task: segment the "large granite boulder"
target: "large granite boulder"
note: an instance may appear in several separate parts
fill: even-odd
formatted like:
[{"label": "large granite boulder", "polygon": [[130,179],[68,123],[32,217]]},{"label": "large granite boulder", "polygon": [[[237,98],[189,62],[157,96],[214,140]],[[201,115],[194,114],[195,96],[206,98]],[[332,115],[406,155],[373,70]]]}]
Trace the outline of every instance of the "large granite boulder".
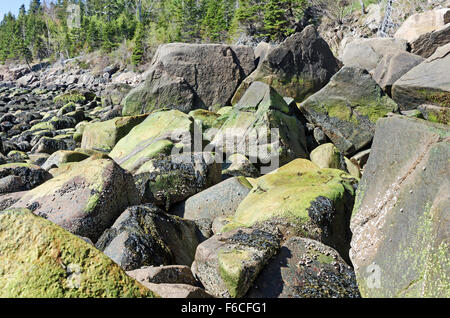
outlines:
[{"label": "large granite boulder", "polygon": [[139,115],[141,116],[119,117],[111,120],[89,124],[87,124],[84,128],[82,137],[81,148],[86,149],[90,149],[107,152],[110,152],[121,138],[125,137],[131,130],[133,128],[141,123],[146,119],[147,115]]},{"label": "large granite boulder", "polygon": [[450,23],[450,8],[444,8],[442,9],[430,10],[412,15],[404,22],[396,32],[393,38],[401,39],[405,40],[411,43],[415,41],[420,37],[425,34],[432,32],[442,27],[446,24]]},{"label": "large granite boulder", "polygon": [[188,198],[220,182],[221,180],[221,165],[211,153],[203,152],[192,153],[186,152],[167,156],[160,156],[145,163],[137,170],[133,174],[135,182],[140,194],[143,203],[152,202],[165,209],[169,210],[171,206]]},{"label": "large granite boulder", "polygon": [[255,68],[255,61],[253,48],[245,46],[230,46],[222,44],[196,44],[172,43],[160,46],[155,54],[149,74],[145,82],[130,92],[123,101],[123,115],[134,115],[141,114],[165,107],[177,109],[186,113],[194,109],[201,108],[206,109],[211,106],[228,106],[237,87]]},{"label": "large granite boulder", "polygon": [[257,69],[247,78],[243,82],[234,95],[232,103],[237,104],[241,98],[252,83],[256,81],[261,81],[275,88],[280,94],[294,98],[298,102],[300,102],[310,95],[321,89],[337,71],[339,68],[336,60],[328,45],[319,35],[313,25],[308,25],[301,33],[297,33],[289,37],[282,43],[276,47],[269,50],[265,56],[261,56]]},{"label": "large granite boulder", "polygon": [[[224,151],[228,156],[238,153],[253,159],[253,163],[261,165],[271,164],[274,158],[283,164],[298,158],[304,158],[308,157],[304,127],[295,115],[298,111],[295,106],[288,105],[283,98],[270,86],[262,82],[253,82],[242,97],[237,105],[229,112],[222,116],[224,122],[211,143],[218,150]],[[273,133],[271,129],[278,129],[278,133]]]},{"label": "large granite boulder", "polygon": [[344,65],[350,67],[355,67],[364,69],[370,72],[372,72],[383,58],[386,54],[394,54],[407,51],[407,42],[404,40],[388,38],[356,38],[347,41],[341,52],[341,58]]},{"label": "large granite boulder", "polygon": [[251,184],[243,177],[235,177],[226,180],[195,195],[186,200],[183,209],[183,217],[187,219],[193,220],[208,219],[212,221],[217,217],[222,216],[229,216],[234,214],[238,206],[250,191],[252,188]]},{"label": "large granite boulder", "polygon": [[28,208],[34,213],[47,219],[75,234],[89,238],[95,242],[105,229],[111,226],[117,217],[130,205],[139,204],[139,196],[131,175],[117,165],[112,159],[93,157],[82,162],[63,165],[58,175],[41,185],[29,191],[16,203],[11,207],[18,208]]},{"label": "large granite boulder", "polygon": [[169,215],[165,213],[153,205],[149,204],[138,206],[130,207],[118,218],[111,228],[105,231],[96,244],[96,247],[102,251],[109,257],[126,270],[134,270],[146,266],[152,265],[156,266],[163,265],[185,265],[189,266],[192,264],[197,246],[200,242],[201,236],[194,222],[182,219],[178,217]]},{"label": "large granite boulder", "polygon": [[130,277],[111,260],[91,245],[47,220],[37,216],[25,209],[12,209],[0,212],[0,297],[5,298],[97,298],[136,297],[153,297],[154,294]]},{"label": "large granite boulder", "polygon": [[450,220],[449,207],[450,170],[449,166],[450,150],[450,130],[448,126],[431,123],[420,119],[412,119],[397,117],[379,120],[369,160],[365,167],[365,171],[359,186],[351,223],[352,237],[350,256],[354,266],[360,291],[363,297],[449,297],[449,272],[450,264],[448,256]]},{"label": "large granite boulder", "polygon": [[119,140],[108,156],[112,158],[122,167],[130,171],[135,171],[142,165],[159,154],[170,154],[172,149],[176,145],[183,147],[192,143],[195,123],[193,118],[177,110],[165,111],[156,112],[151,114],[140,124],[136,126],[123,138]]},{"label": "large granite boulder", "polygon": [[243,297],[251,286],[258,274],[269,260],[278,250],[280,243],[280,237],[279,233],[271,233],[255,229],[245,229],[239,228],[224,234],[215,235],[198,246],[195,256],[195,261],[192,265],[192,271],[205,287],[206,291],[217,297],[234,298]]},{"label": "large granite boulder", "polygon": [[330,83],[321,90],[299,105],[300,109],[307,119],[312,123],[320,127],[337,148],[345,155],[352,155],[369,144],[372,140],[375,130],[375,124],[378,119],[383,117],[390,112],[397,111],[397,104],[387,96],[380,87],[365,70],[359,68],[349,67],[344,67],[331,79]]},{"label": "large granite boulder", "polygon": [[271,173],[257,179],[251,191],[241,203],[227,225],[222,229],[222,233],[238,227],[253,227],[268,224],[272,227],[278,227],[285,237],[297,235],[320,241],[334,248],[347,260],[351,234],[349,228],[350,217],[353,206],[355,189],[359,180],[342,171],[335,169],[321,169],[310,161],[303,159],[297,159]]},{"label": "large granite boulder", "polygon": [[[428,33],[422,35],[409,45],[411,45],[411,52],[426,58],[430,57],[439,47],[450,43],[450,23],[447,23],[447,24],[438,29]],[[450,17],[448,21],[450,22]]]},{"label": "large granite boulder", "polygon": [[319,242],[312,240],[299,237],[292,237],[282,245],[277,255],[273,257],[259,275],[253,286],[248,292],[247,297],[252,298],[355,298],[360,297],[355,275],[353,270],[340,256],[335,250]]},{"label": "large granite boulder", "polygon": [[391,93],[391,89],[393,84],[411,69],[419,64],[425,60],[417,55],[406,52],[401,52],[399,53],[389,54],[385,55],[381,61],[378,64],[374,71],[373,78],[383,90],[389,94]]},{"label": "large granite boulder", "polygon": [[392,88],[392,97],[398,104],[401,110],[409,110],[414,109],[423,104],[430,104],[445,107],[450,107],[450,43],[437,49],[436,52],[422,63],[412,69],[395,82]]}]

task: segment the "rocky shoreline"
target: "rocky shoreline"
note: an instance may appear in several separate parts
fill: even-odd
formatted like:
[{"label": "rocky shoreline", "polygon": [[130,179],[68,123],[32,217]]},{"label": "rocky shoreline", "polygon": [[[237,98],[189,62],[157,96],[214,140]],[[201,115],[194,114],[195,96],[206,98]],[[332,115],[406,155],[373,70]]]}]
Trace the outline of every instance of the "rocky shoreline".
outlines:
[{"label": "rocky shoreline", "polygon": [[[76,59],[49,65],[0,67],[0,278],[0,297],[168,297],[172,298],[259,297],[449,297],[448,259],[450,188],[450,133],[449,122],[450,92],[450,9],[439,9],[417,16],[418,25],[405,24],[394,37],[347,40],[338,58],[312,25],[275,46],[263,42],[258,47],[175,43],[160,46],[146,73],[137,74],[112,64],[96,75]],[[431,21],[442,21],[442,25],[429,25]]]}]

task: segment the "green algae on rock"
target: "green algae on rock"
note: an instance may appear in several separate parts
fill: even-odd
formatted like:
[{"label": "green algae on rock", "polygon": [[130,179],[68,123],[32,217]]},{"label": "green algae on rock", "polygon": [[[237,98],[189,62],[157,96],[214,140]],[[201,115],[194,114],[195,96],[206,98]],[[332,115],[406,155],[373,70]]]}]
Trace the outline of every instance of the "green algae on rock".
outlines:
[{"label": "green algae on rock", "polygon": [[275,224],[285,233],[296,234],[320,241],[336,249],[347,260],[351,234],[348,228],[353,205],[355,190],[354,190],[359,180],[342,171],[335,169],[321,169],[310,161],[303,159],[297,159],[265,176],[258,178],[252,190],[240,204],[235,214],[230,218],[230,222],[221,231],[226,231],[239,227],[253,227],[264,223]]},{"label": "green algae on rock", "polygon": [[177,110],[165,110],[150,114],[142,123],[136,126],[123,138],[119,141],[110,153],[110,157],[114,159],[122,168],[131,171],[137,170],[143,164],[159,154],[169,154],[173,146],[182,142],[184,146],[187,142],[190,146],[195,123],[193,118]]},{"label": "green algae on rock", "polygon": [[119,266],[91,245],[47,220],[32,214],[28,209],[10,209],[0,213],[0,297],[4,298],[93,298],[156,297],[153,293],[128,276]]},{"label": "green algae on rock", "polygon": [[18,208],[29,208],[32,212],[45,218],[61,226],[72,233],[89,238],[95,242],[105,229],[110,226],[126,207],[140,203],[138,194],[131,175],[118,166],[113,160],[94,156],[79,163],[69,163],[62,166],[57,176],[41,185],[31,190],[12,206]]},{"label": "green algae on rock", "polygon": [[271,233],[256,229],[239,228],[227,233],[215,235],[198,246],[192,268],[193,273],[198,277],[209,293],[218,297],[235,298],[243,297],[251,286],[258,274],[271,257],[276,253],[280,245],[281,235],[277,232]]},{"label": "green algae on rock", "polygon": [[395,112],[399,109],[394,101],[389,98],[372,78],[368,72],[362,69],[351,67],[344,67],[332,77],[329,83],[321,90],[307,99],[299,105],[300,110],[309,121],[320,127],[338,149],[345,155],[351,155],[369,144],[372,140],[375,130],[375,125],[376,121],[391,112]]},{"label": "green algae on rock", "polygon": [[108,152],[112,150],[119,140],[126,136],[133,128],[141,123],[146,119],[147,115],[139,115],[141,116],[119,117],[107,121],[88,124],[84,127],[82,137],[81,148],[86,149],[90,149]]}]

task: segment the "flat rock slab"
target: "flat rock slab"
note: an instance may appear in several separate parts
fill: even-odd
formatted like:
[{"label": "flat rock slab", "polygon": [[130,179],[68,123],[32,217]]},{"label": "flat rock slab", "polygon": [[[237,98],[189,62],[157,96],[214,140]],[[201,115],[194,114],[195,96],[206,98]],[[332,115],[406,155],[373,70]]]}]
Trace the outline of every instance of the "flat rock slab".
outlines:
[{"label": "flat rock slab", "polygon": [[449,271],[450,265],[448,256],[450,220],[450,190],[450,131],[449,126],[436,124],[423,120],[396,116],[378,121],[376,132],[369,159],[359,186],[351,223],[352,236],[350,256],[354,266],[360,291],[363,297],[449,297]]}]

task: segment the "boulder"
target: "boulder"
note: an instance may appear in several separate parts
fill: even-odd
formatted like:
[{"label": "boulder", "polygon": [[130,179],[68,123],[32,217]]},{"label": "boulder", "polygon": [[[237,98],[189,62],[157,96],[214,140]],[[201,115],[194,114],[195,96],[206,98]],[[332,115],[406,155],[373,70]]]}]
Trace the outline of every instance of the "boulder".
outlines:
[{"label": "boulder", "polygon": [[361,68],[371,72],[376,68],[378,64],[383,58],[385,56],[389,54],[395,54],[407,51],[407,43],[405,40],[388,38],[355,38],[347,42],[341,53],[341,58],[344,66]]},{"label": "boulder", "polygon": [[193,118],[177,110],[172,110],[168,111],[161,111],[150,114],[142,123],[136,126],[123,138],[119,140],[108,156],[112,158],[122,167],[130,171],[135,171],[146,162],[160,154],[169,154],[174,146],[179,144],[183,147],[192,143],[195,123]]},{"label": "boulder", "polygon": [[5,298],[78,298],[155,297],[153,293],[131,278],[112,261],[102,253],[86,242],[45,219],[37,216],[25,209],[12,209],[0,212],[0,297]]},{"label": "boulder", "polygon": [[132,271],[128,271],[127,274],[135,279],[140,282],[145,282],[157,284],[185,284],[194,286],[197,285],[197,281],[194,277],[191,271],[190,267],[183,265],[170,265],[166,266],[146,266]]},{"label": "boulder", "polygon": [[311,161],[316,164],[321,168],[330,168],[339,169],[344,171],[357,178],[361,178],[360,169],[357,162],[347,158],[343,156],[341,152],[331,143],[327,143],[319,146],[312,151],[310,155]]},{"label": "boulder", "polygon": [[89,158],[89,155],[81,152],[75,151],[69,151],[61,150],[54,153],[48,157],[42,166],[42,169],[49,170],[56,167],[57,168],[66,163],[79,162]]},{"label": "boulder", "polygon": [[69,150],[69,146],[68,145],[64,140],[56,139],[57,138],[42,137],[39,141],[31,150],[31,152],[36,154],[39,153],[53,154],[55,152],[61,150]]},{"label": "boulder", "polygon": [[450,107],[450,43],[439,48],[433,55],[417,66],[413,68],[393,84],[392,91],[392,97],[398,104],[401,110],[409,110],[414,109],[423,104],[429,104],[444,107]]},{"label": "boulder", "polygon": [[308,121],[320,127],[337,148],[345,155],[352,155],[369,144],[372,140],[375,130],[375,124],[378,119],[383,117],[390,112],[394,112],[398,109],[396,103],[387,96],[379,86],[365,70],[359,68],[349,67],[344,67],[331,79],[330,83],[321,90],[299,105],[300,109]]},{"label": "boulder", "polygon": [[448,281],[448,270],[450,266],[448,255],[450,218],[449,211],[450,199],[448,190],[450,186],[450,172],[448,159],[450,155],[450,130],[448,126],[431,123],[424,120],[396,116],[378,121],[376,132],[369,159],[359,186],[351,223],[352,236],[350,256],[354,267],[362,297],[449,297]]},{"label": "boulder", "polygon": [[239,228],[224,234],[219,235],[215,235],[198,246],[195,256],[195,261],[191,267],[194,274],[203,284],[207,292],[217,297],[230,298],[236,298],[243,297],[251,286],[259,273],[272,256],[277,252],[280,244],[280,236],[276,234],[262,231],[257,229],[245,229]]},{"label": "boulder", "polygon": [[241,201],[245,198],[252,188],[251,184],[243,177],[235,177],[224,181],[195,195],[186,200],[185,204],[183,217],[191,220],[208,219],[212,221],[219,216],[228,216],[233,215]]},{"label": "boulder", "polygon": [[148,112],[165,107],[181,110],[186,113],[197,108],[206,109],[213,105],[228,106],[237,87],[255,68],[255,61],[253,49],[247,46],[230,46],[222,44],[196,44],[172,43],[160,46],[155,54],[149,74],[145,82],[130,92],[123,101],[123,115],[135,115]]},{"label": "boulder", "polygon": [[22,192],[17,192],[5,194],[0,195],[0,211],[6,210],[22,198],[27,192],[28,191],[20,191]]},{"label": "boulder", "polygon": [[438,29],[428,33],[422,35],[410,44],[411,46],[411,52],[418,55],[422,56],[423,58],[427,58],[434,54],[437,49],[438,48],[447,44],[450,43],[450,23],[447,24]]},{"label": "boulder", "polygon": [[131,175],[118,166],[114,161],[104,158],[99,158],[94,156],[79,163],[66,164],[57,176],[41,185],[31,190],[11,207],[18,208],[28,208],[34,213],[51,221],[73,233],[90,239],[95,242],[105,229],[111,226],[115,220],[128,206],[140,203],[138,194]]},{"label": "boulder", "polygon": [[51,179],[51,175],[46,171],[40,167],[35,165],[24,163],[13,163],[11,164],[0,165],[0,193],[2,194],[30,190],[42,184],[48,180]]},{"label": "boulder", "polygon": [[[280,164],[284,164],[296,158],[306,158],[308,154],[306,144],[306,139],[303,125],[295,116],[297,109],[287,104],[283,98],[270,86],[262,82],[253,82],[232,111],[223,116],[226,120],[211,143],[217,151],[223,151],[228,155],[239,153],[252,159],[252,163],[266,166],[269,164],[273,171],[273,161],[278,160]],[[274,133],[272,129],[279,129]]]},{"label": "boulder", "polygon": [[87,124],[84,128],[82,136],[81,148],[86,149],[91,149],[100,151],[109,152],[112,150],[119,140],[126,136],[133,128],[141,123],[146,119],[147,115],[139,115],[141,116],[119,117],[111,120],[89,124]]},{"label": "boulder", "polygon": [[283,43],[269,50],[265,56],[262,56],[257,68],[249,77],[244,80],[237,90],[232,101],[233,105],[239,102],[239,101],[253,82],[258,81],[264,82],[273,87],[282,95],[291,97],[300,102],[310,95],[321,89],[338,70],[338,65],[336,60],[328,45],[319,35],[313,25],[309,25],[300,33],[296,33],[287,38]]},{"label": "boulder", "polygon": [[340,256],[335,250],[319,242],[312,240],[299,237],[292,237],[282,245],[279,252],[266,266],[261,272],[253,286],[248,292],[247,297],[252,298],[356,298],[360,297],[354,271]]},{"label": "boulder", "polygon": [[389,54],[385,55],[375,69],[373,76],[374,79],[378,84],[386,93],[391,94],[391,89],[393,84],[405,74],[414,67],[420,64],[424,59],[417,55],[406,52],[401,52],[399,53]]},{"label": "boulder", "polygon": [[223,165],[222,176],[225,180],[227,178],[238,177],[245,177],[256,178],[260,176],[260,173],[247,157],[241,154],[232,154],[226,158],[226,160]]},{"label": "boulder", "polygon": [[145,163],[138,170],[133,173],[136,184],[143,202],[152,202],[168,210],[174,204],[182,201],[193,195],[221,182],[221,165],[211,153],[201,153],[203,152],[191,153],[186,152],[169,156],[160,156]]},{"label": "boulder", "polygon": [[297,159],[271,173],[257,179],[251,191],[239,205],[235,214],[230,218],[230,222],[221,231],[225,232],[238,227],[252,227],[267,224],[271,227],[278,227],[286,237],[297,235],[320,241],[334,248],[347,260],[351,234],[349,228],[350,217],[354,201],[354,194],[358,181],[343,171],[335,169],[321,169],[310,161],[303,159]]},{"label": "boulder", "polygon": [[96,243],[96,247],[105,253],[109,257],[126,270],[134,270],[146,266],[152,265],[156,266],[173,264],[190,266],[193,262],[196,248],[200,241],[201,236],[198,235],[198,230],[194,222],[186,220],[166,214],[154,205],[148,204],[149,205],[136,206],[128,208],[116,221],[111,228],[106,230]]},{"label": "boulder", "polygon": [[450,8],[443,8],[445,9],[430,10],[412,15],[406,19],[406,20],[395,33],[394,38],[401,39],[405,40],[411,43],[418,39],[422,35],[432,32],[440,28],[446,24],[450,23]]}]

